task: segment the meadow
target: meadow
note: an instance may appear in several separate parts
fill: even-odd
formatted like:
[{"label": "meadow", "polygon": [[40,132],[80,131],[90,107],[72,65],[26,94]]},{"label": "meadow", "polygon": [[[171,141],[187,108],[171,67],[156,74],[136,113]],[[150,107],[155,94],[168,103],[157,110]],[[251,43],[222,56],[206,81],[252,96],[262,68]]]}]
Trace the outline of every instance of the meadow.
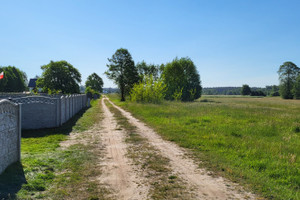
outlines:
[{"label": "meadow", "polygon": [[193,157],[200,161],[200,167],[204,167],[213,172],[214,176],[221,175],[241,184],[245,187],[268,199],[300,199],[300,100],[285,100],[275,97],[258,98],[237,96],[232,97],[226,96],[204,96],[194,102],[172,102],[166,101],[161,104],[134,103],[129,101],[124,102],[120,102],[117,95],[108,95],[116,104],[132,112],[134,116],[145,122],[156,130],[163,138],[174,142],[183,147],[192,150]]}]

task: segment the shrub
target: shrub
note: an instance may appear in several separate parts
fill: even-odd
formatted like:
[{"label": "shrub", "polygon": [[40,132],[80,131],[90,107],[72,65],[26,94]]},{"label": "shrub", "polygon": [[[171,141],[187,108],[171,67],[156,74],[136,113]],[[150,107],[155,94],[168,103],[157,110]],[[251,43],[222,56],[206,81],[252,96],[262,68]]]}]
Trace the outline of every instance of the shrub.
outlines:
[{"label": "shrub", "polygon": [[94,90],[90,87],[86,87],[85,92],[86,93],[88,98],[92,99],[95,95],[99,97],[100,97],[100,93],[99,92]]},{"label": "shrub", "polygon": [[165,97],[166,87],[162,80],[159,79],[155,82],[152,75],[149,76],[144,76],[141,82],[134,85],[130,93],[131,101],[139,102],[156,103],[161,103]]}]

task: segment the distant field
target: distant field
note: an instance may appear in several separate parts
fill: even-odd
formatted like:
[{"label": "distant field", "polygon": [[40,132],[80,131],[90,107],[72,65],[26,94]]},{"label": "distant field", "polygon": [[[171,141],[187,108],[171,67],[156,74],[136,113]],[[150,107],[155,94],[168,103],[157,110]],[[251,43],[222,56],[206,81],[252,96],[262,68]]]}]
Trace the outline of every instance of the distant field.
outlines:
[{"label": "distant field", "polygon": [[261,194],[268,199],[300,199],[300,100],[283,100],[280,98],[252,98],[247,98],[240,96],[204,96],[195,102],[188,103],[172,102],[165,102],[161,105],[145,104],[140,104],[128,102],[120,103],[116,95],[108,95],[114,102],[132,112],[135,116],[144,121],[157,130],[164,138],[175,142],[181,146],[187,148],[192,149],[196,158],[204,161],[201,165],[219,174],[227,177],[244,185]]}]

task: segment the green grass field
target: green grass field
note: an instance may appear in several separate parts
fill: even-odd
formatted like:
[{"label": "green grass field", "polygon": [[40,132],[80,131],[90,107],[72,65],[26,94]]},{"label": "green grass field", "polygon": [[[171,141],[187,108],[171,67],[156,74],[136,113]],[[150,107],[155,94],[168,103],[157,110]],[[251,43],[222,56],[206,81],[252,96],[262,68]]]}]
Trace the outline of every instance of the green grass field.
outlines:
[{"label": "green grass field", "polygon": [[92,101],[92,107],[79,113],[61,127],[50,129],[32,130],[22,131],[21,148],[21,163],[17,163],[10,166],[0,177],[0,199],[4,198],[19,199],[62,199],[76,197],[84,199],[100,196],[99,191],[96,184],[89,179],[97,173],[91,165],[95,165],[97,158],[94,154],[90,152],[92,145],[88,146],[79,144],[73,145],[66,149],[61,149],[59,143],[67,139],[67,135],[72,131],[79,132],[85,131],[95,123],[101,119],[100,108],[99,101]]},{"label": "green grass field", "polygon": [[203,161],[200,167],[205,167],[215,172],[215,175],[221,175],[236,181],[267,199],[300,199],[300,101],[294,100],[283,100],[279,98],[246,98],[239,96],[233,98],[226,96],[205,96],[194,102],[187,103],[175,102],[165,102],[159,105],[149,104],[141,104],[128,102],[120,102],[115,94],[108,96],[117,104],[132,112],[138,118],[150,125],[164,138],[168,140],[173,141],[183,147],[193,150],[194,156],[198,159]]}]

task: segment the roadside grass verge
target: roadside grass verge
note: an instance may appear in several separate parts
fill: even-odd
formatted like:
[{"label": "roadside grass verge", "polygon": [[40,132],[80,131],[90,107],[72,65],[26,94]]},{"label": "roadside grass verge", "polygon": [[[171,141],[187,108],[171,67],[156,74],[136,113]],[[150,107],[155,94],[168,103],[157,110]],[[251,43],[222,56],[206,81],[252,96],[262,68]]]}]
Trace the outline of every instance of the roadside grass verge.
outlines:
[{"label": "roadside grass verge", "polygon": [[140,168],[140,172],[147,180],[147,182],[150,186],[149,196],[153,199],[157,200],[166,199],[193,199],[193,195],[185,186],[184,182],[177,175],[172,173],[172,171],[169,166],[170,164],[168,159],[160,155],[159,151],[149,144],[148,140],[136,133],[136,127],[129,123],[126,117],[124,117],[120,111],[112,106],[109,102],[105,101],[105,103],[110,110],[114,115],[120,127],[119,128],[125,130],[127,134],[125,142],[129,145],[127,156],[133,160],[134,164]]},{"label": "roadside grass verge", "polygon": [[142,120],[155,129],[163,138],[174,142],[183,147],[193,150],[195,158],[201,160],[201,166],[215,172],[215,175],[221,175],[238,182],[246,187],[268,199],[300,199],[300,161],[299,157],[300,153],[300,101],[294,100],[283,100],[279,98],[271,98],[215,97],[205,96],[206,101],[197,100],[196,102],[183,103],[179,102],[164,102],[160,105],[125,102],[119,102],[117,95],[108,95],[113,102],[132,112],[134,116]]},{"label": "roadside grass verge", "polygon": [[21,148],[21,163],[14,164],[7,169],[4,174],[0,176],[0,199],[4,198],[19,199],[39,199],[44,198],[49,199],[71,199],[73,197],[85,199],[101,197],[99,190],[95,181],[90,180],[92,177],[100,173],[93,166],[97,159],[97,155],[90,151],[93,144],[85,145],[79,144],[73,145],[66,149],[59,148],[62,141],[66,140],[68,135],[73,131],[80,132],[87,130],[89,128],[101,118],[99,100],[92,102],[91,108],[81,111],[61,127],[49,129],[31,130],[22,131]]}]

